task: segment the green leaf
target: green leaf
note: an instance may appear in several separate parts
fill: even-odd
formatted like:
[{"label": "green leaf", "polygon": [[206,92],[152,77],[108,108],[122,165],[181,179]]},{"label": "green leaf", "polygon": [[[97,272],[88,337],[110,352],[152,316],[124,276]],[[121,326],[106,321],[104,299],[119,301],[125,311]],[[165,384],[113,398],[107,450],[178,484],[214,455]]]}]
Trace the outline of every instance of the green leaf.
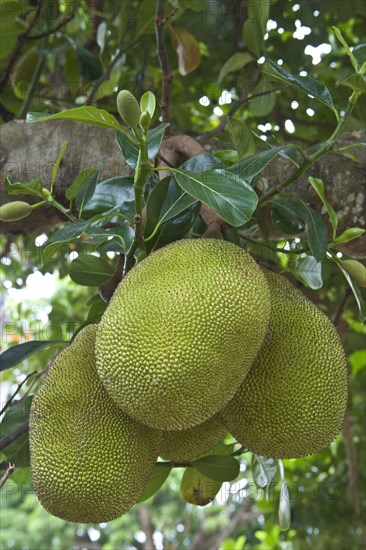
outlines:
[{"label": "green leaf", "polygon": [[83,212],[84,217],[88,217],[94,214],[106,212],[110,210],[124,214],[128,220],[132,221],[135,214],[133,180],[133,176],[116,176],[98,184],[93,195],[84,207]]},{"label": "green leaf", "polygon": [[355,46],[352,53],[357,63],[357,70],[363,74],[366,70],[366,65],[365,67],[366,59],[366,44],[360,44],[356,46]]},{"label": "green leaf", "polygon": [[219,482],[230,481],[234,480],[238,476],[240,469],[240,464],[234,457],[223,455],[211,455],[209,456],[205,456],[191,463],[194,468],[202,475]]},{"label": "green leaf", "polygon": [[178,68],[181,75],[185,76],[195,70],[200,64],[201,60],[201,56],[199,44],[194,36],[188,31],[186,29],[170,26],[171,37],[173,46],[176,51],[178,59]]},{"label": "green leaf", "polygon": [[262,50],[264,33],[262,32],[261,27],[257,19],[251,20],[252,19],[247,19],[244,24],[243,29],[243,37],[245,44],[250,52],[252,52],[259,58]]},{"label": "green leaf", "polygon": [[186,468],[183,474],[181,481],[180,490],[184,500],[196,506],[204,506],[210,503],[215,497],[221,488],[222,482],[214,480],[201,474],[193,468]]},{"label": "green leaf", "polygon": [[265,489],[272,481],[277,472],[277,464],[275,460],[271,458],[264,457],[260,455],[253,454],[252,456],[251,467],[253,475],[254,481],[258,487]]},{"label": "green leaf", "polygon": [[365,229],[360,228],[356,227],[352,227],[347,229],[339,235],[332,242],[338,244],[347,242],[356,238],[357,238],[365,233]]},{"label": "green leaf", "polygon": [[92,175],[96,173],[97,169],[93,167],[89,167],[91,168],[86,168],[80,171],[73,182],[67,190],[65,194],[67,199],[70,201],[74,199],[75,197],[89,181]]},{"label": "green leaf", "polygon": [[40,341],[36,340],[22,343],[13,346],[9,348],[0,354],[0,371],[6,370],[15,366],[19,363],[26,359],[30,356],[38,352],[40,349],[52,347],[58,347],[66,345],[70,342],[66,341],[58,340]]},{"label": "green leaf", "polygon": [[279,527],[281,531],[286,531],[290,528],[291,524],[291,514],[290,499],[288,489],[285,481],[282,481],[281,484],[280,497],[278,515],[278,519]]},{"label": "green leaf", "polygon": [[339,260],[333,257],[332,258],[336,263],[346,279],[352,291],[356,301],[358,308],[359,312],[360,322],[363,323],[366,321],[366,304],[359,287],[344,268]]},{"label": "green leaf", "polygon": [[98,171],[94,171],[90,176],[86,183],[77,194],[75,198],[75,204],[78,210],[79,217],[82,217],[83,211],[86,206],[93,196],[96,189],[97,182],[99,177]]},{"label": "green leaf", "polygon": [[351,148],[356,147],[366,148],[366,142],[362,141],[359,142],[353,143],[349,145],[340,148],[336,148],[333,150],[337,152],[340,151],[344,151]]},{"label": "green leaf", "polygon": [[[23,401],[8,408],[0,425],[0,430],[2,438],[8,436],[28,421],[33,395],[30,395]],[[4,448],[3,453],[6,457],[8,461],[16,464],[16,466],[23,467],[28,467],[30,462],[29,449],[29,444],[28,433],[25,434],[8,445]]]},{"label": "green leaf", "polygon": [[268,17],[269,19],[270,3],[266,0],[249,0],[247,10],[249,20],[258,21],[263,35],[265,34],[267,25]]},{"label": "green leaf", "polygon": [[95,286],[99,286],[108,280],[114,274],[114,266],[97,256],[89,254],[82,254],[71,262],[69,272],[71,279],[75,282],[80,285],[93,287]]},{"label": "green leaf", "polygon": [[320,101],[326,106],[331,109],[336,116],[337,120],[339,119],[338,113],[334,106],[332,97],[328,89],[318,81],[311,77],[307,76],[297,76],[293,75],[278,65],[268,57],[265,66],[265,72],[269,73],[270,76],[274,76],[284,82],[288,82],[309,95],[313,96]]},{"label": "green leaf", "polygon": [[321,262],[317,262],[313,256],[307,256],[298,259],[294,264],[289,266],[290,270],[296,278],[306,285],[306,286],[316,290],[322,287],[323,283],[322,276],[322,271]]},{"label": "green leaf", "polygon": [[283,149],[279,147],[277,147],[258,153],[240,161],[226,169],[229,170],[228,171],[235,174],[241,178],[245,180],[250,180],[264,169]]},{"label": "green leaf", "polygon": [[156,127],[151,130],[149,130],[147,138],[148,152],[148,156],[149,160],[154,160],[160,148],[161,144],[164,134],[165,130],[169,125],[169,123],[163,123]]},{"label": "green leaf", "polygon": [[354,74],[341,81],[341,85],[348,87],[357,92],[364,94],[366,93],[366,77],[360,74]]},{"label": "green leaf", "polygon": [[208,205],[221,219],[236,227],[243,225],[250,219],[257,206],[258,198],[253,188],[239,177],[227,170],[220,169],[216,169],[201,173],[179,170],[174,170],[175,177],[178,183],[184,191],[203,203]]},{"label": "green leaf", "polygon": [[349,56],[352,64],[356,72],[357,72],[358,68],[357,67],[357,62],[349,46],[343,36],[341,32],[337,27],[333,26],[332,27],[338,39],[344,47],[346,49],[347,53]]},{"label": "green leaf", "polygon": [[90,107],[84,106],[71,109],[50,115],[43,113],[27,113],[27,122],[35,122],[58,119],[71,120],[82,122],[99,126],[111,128],[123,131],[123,129],[115,117],[106,111],[95,107]]},{"label": "green leaf", "polygon": [[276,208],[280,214],[290,219],[300,220],[305,224],[309,246],[315,258],[318,262],[324,259],[327,251],[327,228],[324,221],[321,216],[304,202],[288,198],[285,196],[277,196],[277,198],[272,199],[272,203]]},{"label": "green leaf", "polygon": [[13,195],[27,194],[28,195],[42,197],[43,199],[42,190],[42,184],[39,178],[35,179],[28,183],[14,182],[11,177],[6,177],[4,181],[6,190],[8,194]]},{"label": "green leaf", "polygon": [[61,148],[57,159],[54,165],[52,170],[51,185],[51,190],[53,190],[53,187],[56,179],[60,164],[64,155],[66,149],[68,145],[68,141],[64,141]]},{"label": "green leaf", "polygon": [[[139,153],[139,147],[138,143],[133,143],[127,136],[127,135],[121,132],[117,132],[116,135],[117,142],[127,163],[134,168],[136,167]],[[164,123],[151,130],[149,130],[147,138],[148,152],[148,156],[149,160],[153,160],[159,151],[165,130],[169,125],[169,123]],[[130,135],[131,139],[132,135]]]},{"label": "green leaf", "polygon": [[155,95],[150,91],[146,91],[143,95],[140,100],[140,106],[141,112],[147,111],[152,119],[153,117],[156,106],[156,102]]},{"label": "green leaf", "polygon": [[218,78],[219,85],[229,73],[238,71],[242,69],[246,65],[250,62],[253,61],[253,57],[248,53],[236,52],[225,62],[220,71]]},{"label": "green leaf", "polygon": [[229,117],[227,125],[227,128],[235,148],[236,148],[238,154],[239,160],[254,154],[255,152],[255,147],[253,137],[250,130],[247,127],[242,121]]},{"label": "green leaf", "polygon": [[[253,89],[250,97],[249,98],[249,104],[250,110],[253,115],[257,117],[265,116],[270,114],[276,104],[277,98],[276,91],[271,82],[266,78],[262,78],[259,84]],[[257,94],[264,94],[257,97],[251,97]]]},{"label": "green leaf", "polygon": [[76,47],[76,57],[80,72],[83,78],[88,81],[95,81],[99,79],[103,74],[103,67],[100,59],[88,50],[82,46],[78,45]]},{"label": "green leaf", "polygon": [[171,471],[171,467],[166,465],[165,463],[156,463],[150,477],[137,502],[142,502],[146,500],[155,494],[162,486],[165,481],[168,477]]},{"label": "green leaf", "polygon": [[324,183],[322,179],[316,178],[309,176],[308,179],[309,182],[317,193],[325,207],[330,218],[333,230],[333,240],[335,237],[338,224],[338,220],[337,215],[330,203],[326,200],[325,194]]},{"label": "green leaf", "polygon": [[105,253],[109,251],[117,252],[122,253],[126,253],[129,249],[132,243],[135,233],[131,226],[126,224],[116,227],[105,229],[105,235],[112,236],[114,237],[108,240],[98,247],[99,253]]}]

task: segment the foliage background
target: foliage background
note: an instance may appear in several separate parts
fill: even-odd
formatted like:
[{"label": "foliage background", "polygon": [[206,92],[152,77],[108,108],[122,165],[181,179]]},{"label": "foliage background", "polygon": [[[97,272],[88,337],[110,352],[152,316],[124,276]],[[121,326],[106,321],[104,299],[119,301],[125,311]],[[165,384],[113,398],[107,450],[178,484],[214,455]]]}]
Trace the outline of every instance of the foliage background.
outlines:
[{"label": "foliage background", "polygon": [[[350,376],[349,423],[341,436],[323,452],[298,460],[285,461],[286,478],[290,491],[292,522],[289,532],[280,532],[277,522],[279,482],[275,479],[266,498],[253,482],[250,453],[243,456],[240,480],[224,486],[214,502],[202,509],[186,504],[179,495],[180,470],[174,470],[160,491],[150,500],[133,508],[127,515],[106,525],[73,525],[51,517],[37,502],[31,489],[28,467],[19,467],[5,484],[1,497],[1,548],[29,549],[102,548],[106,550],[132,548],[151,548],[151,537],[156,548],[291,549],[362,548],[365,498],[365,385],[366,360],[364,328],[359,321],[357,307],[352,297],[344,304],[347,283],[330,262],[324,262],[322,273],[324,284],[318,291],[304,289],[332,319],[337,315],[339,328],[349,360]],[[170,104],[172,132],[202,135],[216,128],[238,99],[244,100],[234,117],[246,122],[247,127],[273,145],[290,142],[306,148],[327,138],[335,126],[329,109],[291,87],[274,91],[258,71],[256,59],[265,53],[295,75],[304,72],[320,80],[331,92],[337,106],[346,105],[350,90],[340,84],[352,71],[345,49],[335,38],[332,26],[336,25],[351,46],[365,42],[366,5],[361,1],[290,1],[253,2],[251,7],[264,17],[269,9],[269,21],[265,35],[242,33],[247,17],[248,2],[173,0],[165,3],[165,14],[169,17],[166,38],[169,64],[173,75]],[[1,70],[5,73],[19,43],[23,46],[1,95],[3,121],[25,118],[27,111],[54,112],[75,106],[93,104],[115,114],[115,89],[128,88],[139,98],[148,88],[161,97],[161,71],[157,57],[154,21],[156,1],[30,2],[1,1]],[[55,261],[42,266],[35,260],[35,242],[41,243],[43,238],[33,234],[26,237],[14,237],[10,251],[2,258],[1,269],[7,291],[4,297],[2,341],[4,347],[27,339],[67,339],[88,315],[87,301],[97,293],[95,287],[77,285],[68,275],[74,249],[69,249]],[[45,368],[56,350],[46,349],[1,375],[8,398],[27,375]],[[57,279],[52,295],[42,294],[42,278],[37,279],[40,290],[36,298],[20,293],[36,273],[51,274]],[[174,29],[184,29],[190,33],[191,54],[180,60],[174,48]],[[365,124],[365,101],[359,101],[348,123],[347,131],[361,130]],[[224,131],[216,148],[232,148],[229,132]],[[17,458],[18,464],[27,463],[25,442]],[[35,19],[32,39],[20,39]],[[320,63],[309,46],[324,52]],[[185,76],[182,65],[199,65]],[[31,376],[20,390],[23,396],[32,381]],[[14,411],[24,415],[25,400]],[[2,468],[6,470],[8,455],[2,457]],[[263,94],[249,101],[248,91],[254,94]],[[286,265],[287,259],[283,255],[276,260]],[[264,257],[265,250],[256,248],[258,255]],[[232,58],[239,51],[243,57]],[[344,306],[338,317],[340,303]]]}]

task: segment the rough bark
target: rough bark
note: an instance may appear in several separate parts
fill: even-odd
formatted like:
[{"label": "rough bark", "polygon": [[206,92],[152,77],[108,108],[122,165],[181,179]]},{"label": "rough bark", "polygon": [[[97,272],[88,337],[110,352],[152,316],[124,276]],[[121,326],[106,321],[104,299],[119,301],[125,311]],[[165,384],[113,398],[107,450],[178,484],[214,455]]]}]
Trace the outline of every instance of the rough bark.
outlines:
[{"label": "rough bark", "polygon": [[[115,139],[115,133],[111,129],[70,121],[61,120],[29,124],[17,121],[4,124],[0,129],[0,190],[1,204],[15,199],[7,194],[4,187],[4,177],[9,176],[19,181],[28,181],[33,178],[40,177],[44,186],[49,187],[52,168],[64,141],[68,140],[69,144],[64,156],[55,185],[56,199],[65,204],[64,192],[82,168],[104,163],[101,175],[101,180],[118,175],[130,175],[131,169],[124,161]],[[290,188],[313,207],[324,215],[324,210],[315,193],[306,181],[309,174],[323,179],[326,186],[328,197],[339,217],[339,232],[352,225],[366,228],[365,203],[366,192],[364,175],[366,164],[365,148],[353,148],[341,153],[332,152],[321,157],[308,173]],[[44,207],[34,211],[26,220],[3,225],[2,232],[11,233],[29,233],[33,231],[44,232],[65,218],[51,207]],[[175,166],[188,157],[203,151],[202,146],[187,136],[175,136],[165,141],[161,153],[162,159]],[[289,176],[295,167],[281,159],[277,159],[266,168],[264,174],[269,186],[276,185]],[[345,247],[347,252],[356,257],[366,256],[366,236],[350,243]],[[366,132],[356,132],[342,135],[337,145],[342,146],[361,140],[365,141]],[[37,202],[35,198],[27,199],[31,202]],[[26,198],[18,196],[19,201]]]}]

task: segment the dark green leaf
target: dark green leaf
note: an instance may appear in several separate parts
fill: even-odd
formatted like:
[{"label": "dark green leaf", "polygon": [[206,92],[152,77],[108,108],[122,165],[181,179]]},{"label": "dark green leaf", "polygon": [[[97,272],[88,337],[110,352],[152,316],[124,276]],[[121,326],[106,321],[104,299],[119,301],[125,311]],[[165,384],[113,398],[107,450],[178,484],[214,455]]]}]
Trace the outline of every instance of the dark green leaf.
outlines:
[{"label": "dark green leaf", "polygon": [[229,73],[238,71],[242,69],[245,65],[252,61],[253,61],[253,57],[248,53],[236,52],[225,62],[220,71],[218,78],[219,85],[222,81]]},{"label": "dark green leaf", "polygon": [[129,225],[125,224],[118,227],[111,228],[105,229],[104,234],[107,238],[112,236],[113,238],[108,240],[98,247],[99,253],[105,253],[109,251],[124,253],[128,251],[132,243],[134,236],[134,230]]},{"label": "dark green leaf", "polygon": [[169,475],[171,471],[171,467],[163,463],[156,463],[153,470],[151,475],[148,481],[137,502],[142,502],[146,500],[155,494],[161,487]]},{"label": "dark green leaf", "polygon": [[78,210],[79,217],[82,217],[83,211],[85,207],[91,199],[93,197],[96,187],[99,175],[98,171],[94,171],[90,176],[87,182],[77,194],[75,197],[75,204]]},{"label": "dark green leaf", "polygon": [[112,265],[101,258],[90,254],[83,254],[71,262],[69,272],[71,279],[78,284],[81,285],[94,287],[95,286],[99,286],[108,280],[113,275],[114,269]]},{"label": "dark green leaf", "polygon": [[254,481],[258,487],[262,488],[266,488],[272,481],[277,472],[277,464],[275,460],[271,458],[264,457],[260,455],[253,454],[252,457],[251,467],[253,475]]},{"label": "dark green leaf", "polygon": [[348,283],[352,291],[356,301],[358,307],[360,319],[360,323],[365,323],[366,319],[366,303],[363,297],[359,287],[354,281],[346,270],[343,268],[342,263],[333,257],[333,259],[337,264],[339,268],[342,272]]},{"label": "dark green leaf", "polygon": [[322,287],[323,283],[322,276],[322,266],[321,262],[317,262],[313,256],[307,256],[298,259],[295,263],[290,265],[290,269],[294,276],[308,287],[316,290]]},{"label": "dark green leaf", "polygon": [[249,51],[252,52],[259,58],[261,54],[263,43],[263,38],[264,34],[261,29],[259,22],[258,22],[257,18],[253,20],[247,19],[244,24],[243,29],[243,38],[246,45]]},{"label": "dark green leaf", "polygon": [[227,127],[229,133],[233,143],[236,149],[238,154],[239,160],[254,154],[255,152],[255,147],[253,137],[251,132],[243,122],[239,120],[229,117]]},{"label": "dark green leaf", "polygon": [[287,209],[283,209],[274,207],[271,211],[271,215],[272,221],[277,227],[280,231],[286,234],[291,235],[295,235],[301,233],[305,230],[305,225],[303,221],[293,212]]},{"label": "dark green leaf", "polygon": [[[249,99],[249,105],[251,113],[256,117],[260,117],[268,115],[273,109],[276,103],[277,99],[276,91],[271,82],[264,77],[263,77],[259,84],[251,91],[251,96]],[[263,94],[256,97],[251,97],[258,94]]]},{"label": "dark green leaf", "polygon": [[357,62],[358,70],[361,70],[363,66],[366,62],[366,44],[358,44],[360,45],[355,46],[352,53]]},{"label": "dark green leaf", "polygon": [[77,60],[81,75],[85,80],[90,81],[96,81],[102,76],[103,72],[103,67],[100,59],[88,50],[82,46],[77,45],[76,50],[76,54]]},{"label": "dark green leaf", "polygon": [[68,344],[68,341],[55,340],[43,341],[37,341],[32,341],[21,343],[13,346],[1,353],[0,358],[0,371],[2,371],[13,367],[27,358],[32,355],[36,353],[41,349],[51,347],[58,347],[63,346]]},{"label": "dark green leaf", "polygon": [[283,149],[279,147],[277,148],[269,149],[256,154],[244,159],[233,165],[226,170],[233,173],[243,179],[249,181],[263,170]]},{"label": "dark green leaf", "polygon": [[148,151],[148,156],[149,160],[154,160],[160,148],[163,137],[165,130],[169,125],[169,123],[164,123],[151,130],[149,130],[147,139]]},{"label": "dark green leaf", "polygon": [[73,182],[68,188],[65,193],[66,197],[69,201],[73,200],[75,197],[89,181],[92,175],[94,175],[97,169],[93,167],[89,167],[91,168],[86,168],[80,171]]},{"label": "dark green leaf", "polygon": [[203,203],[208,205],[221,219],[236,227],[243,225],[250,219],[257,206],[258,198],[253,188],[240,178],[227,170],[217,169],[199,173],[187,171],[174,170],[175,177],[178,183],[184,191]]},{"label": "dark green leaf", "polygon": [[[30,395],[23,401],[8,408],[0,425],[1,438],[3,438],[9,435],[19,428],[28,421],[31,404],[34,395]],[[14,441],[4,448],[3,452],[9,462],[14,462],[16,466],[23,467],[29,466],[30,459],[29,454],[29,446],[28,435],[26,432],[24,435]]]},{"label": "dark green leaf", "polygon": [[94,215],[92,214],[107,212],[113,208],[115,212],[123,213],[128,219],[132,221],[135,210],[134,201],[133,178],[132,176],[117,176],[99,183],[96,187],[94,194],[84,207],[83,213],[84,217]]},{"label": "dark green leaf", "polygon": [[43,113],[27,113],[27,122],[35,122],[43,120],[52,120],[57,119],[72,120],[105,127],[112,128],[116,130],[123,130],[116,118],[105,110],[94,107],[88,107],[84,106],[71,109],[50,115]]},{"label": "dark green leaf", "polygon": [[[318,81],[311,77],[307,76],[297,76],[293,75],[278,65],[273,61],[267,57],[266,66],[267,71],[271,76],[275,76],[281,80],[289,83],[308,94],[313,96],[333,111],[338,120],[339,116],[334,106],[332,97],[328,89]],[[267,69],[269,65],[270,69]]]},{"label": "dark green leaf", "polygon": [[354,74],[341,81],[341,84],[344,86],[351,88],[351,89],[361,93],[364,94],[366,93],[366,77],[360,74]]},{"label": "dark green leaf", "polygon": [[[122,153],[125,160],[130,166],[134,168],[136,167],[139,153],[139,147],[138,143],[134,143],[124,132],[116,131],[116,137],[117,143],[120,148]],[[130,131],[129,133],[131,138],[133,139]]]},{"label": "dark green leaf", "polygon": [[66,149],[68,145],[68,141],[64,141],[59,153],[59,154],[55,163],[52,170],[51,183],[51,189],[53,189],[54,184],[59,168],[61,162],[64,155]]},{"label": "dark green leaf", "polygon": [[305,224],[309,246],[315,258],[318,262],[324,259],[327,251],[327,228],[323,218],[303,201],[299,201],[285,197],[279,196],[271,201],[281,215],[289,219],[300,220]]},{"label": "dark green leaf", "polygon": [[13,195],[17,195],[24,194],[28,195],[42,197],[43,199],[42,192],[42,184],[40,179],[35,179],[28,183],[13,182],[12,178],[6,177],[4,181],[6,190],[8,194]]},{"label": "dark green leaf", "polygon": [[240,464],[234,457],[223,455],[211,455],[209,456],[205,456],[192,462],[192,466],[202,475],[219,482],[230,481],[234,480],[238,476],[240,469]]},{"label": "dark green leaf", "polygon": [[324,183],[322,179],[316,178],[310,176],[308,179],[309,182],[315,190],[320,198],[326,209],[332,224],[333,232],[333,240],[335,237],[338,224],[338,220],[337,215],[330,203],[327,200],[325,194]]}]

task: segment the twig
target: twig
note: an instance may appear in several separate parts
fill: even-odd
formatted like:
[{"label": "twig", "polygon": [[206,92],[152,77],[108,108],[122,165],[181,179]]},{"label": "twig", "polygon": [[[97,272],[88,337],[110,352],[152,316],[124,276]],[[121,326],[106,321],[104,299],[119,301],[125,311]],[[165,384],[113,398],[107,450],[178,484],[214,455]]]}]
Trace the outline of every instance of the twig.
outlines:
[{"label": "twig", "polygon": [[122,48],[116,56],[112,60],[108,65],[105,70],[103,74],[99,79],[95,81],[89,94],[85,102],[85,105],[91,105],[95,98],[98,90],[102,83],[107,81],[110,78],[113,68],[126,52],[143,38],[139,37],[124,48]]},{"label": "twig", "polygon": [[29,421],[26,421],[25,423],[18,427],[15,431],[11,433],[0,441],[0,452],[4,449],[14,441],[20,437],[28,432],[29,426]]},{"label": "twig", "polygon": [[15,468],[15,464],[9,463],[9,465],[3,477],[1,478],[0,483],[0,488],[2,488],[5,483],[12,474]]},{"label": "twig", "polygon": [[48,370],[49,366],[47,366],[40,372],[35,375],[32,381],[26,391],[18,401],[17,399],[17,404],[18,404],[24,401],[29,395],[32,389],[35,384]]},{"label": "twig", "polygon": [[162,71],[162,94],[160,102],[162,113],[162,122],[170,122],[170,93],[173,77],[170,71],[165,40],[164,25],[165,20],[164,17],[164,0],[157,0],[156,4],[155,21],[155,31],[157,48],[156,51],[157,55]]},{"label": "twig", "polygon": [[28,39],[31,32],[40,18],[44,0],[40,0],[36,11],[33,20],[26,31],[18,36],[17,40],[16,45],[9,59],[6,67],[0,80],[0,94],[3,90],[3,89],[8,82],[12,71],[22,51],[24,45]]},{"label": "twig", "polygon": [[3,408],[1,409],[0,414],[1,415],[4,413],[11,404],[13,400],[20,390],[27,380],[32,376],[38,372],[36,371],[35,371],[26,376],[26,377],[17,387],[17,388],[15,391],[5,404]]},{"label": "twig", "polygon": [[47,31],[34,35],[28,36],[28,40],[36,40],[50,36],[58,31],[74,18],[75,14],[73,12],[72,14],[68,16],[64,19],[57,25],[53,28]]}]

